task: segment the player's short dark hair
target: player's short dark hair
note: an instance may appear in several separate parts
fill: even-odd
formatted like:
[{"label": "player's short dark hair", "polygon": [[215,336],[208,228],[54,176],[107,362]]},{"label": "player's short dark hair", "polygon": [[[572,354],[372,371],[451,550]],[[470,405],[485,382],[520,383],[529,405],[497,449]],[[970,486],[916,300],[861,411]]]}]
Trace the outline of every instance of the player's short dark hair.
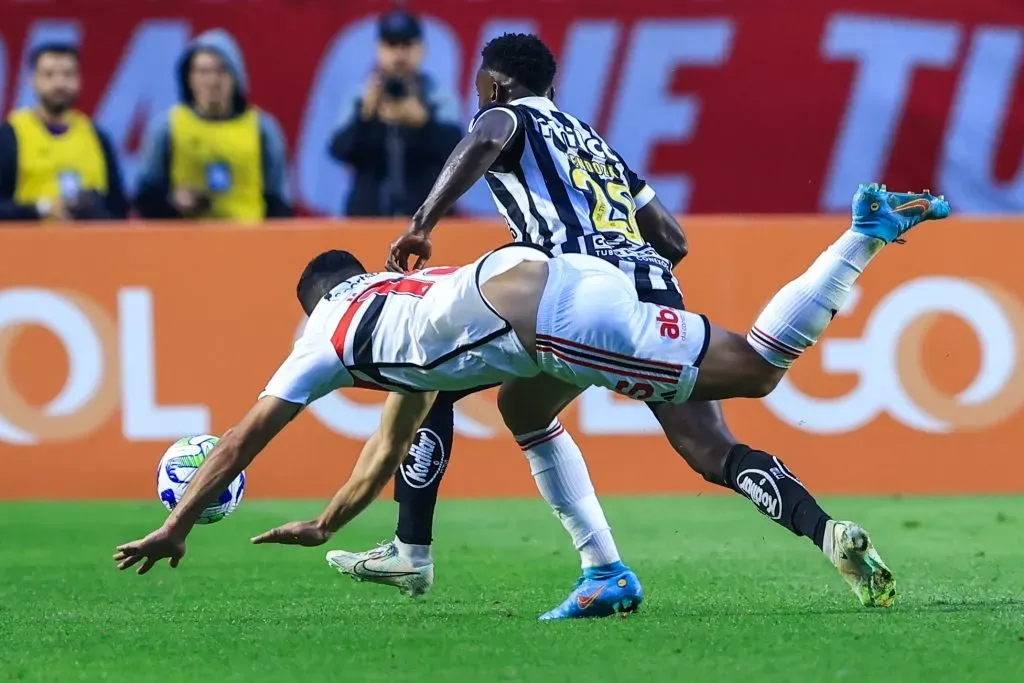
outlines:
[{"label": "player's short dark hair", "polygon": [[47,42],[39,45],[32,49],[29,54],[28,59],[29,66],[34,70],[36,68],[41,57],[46,54],[53,54],[69,56],[73,57],[76,62],[80,61],[79,50],[77,46],[71,43],[63,42]]},{"label": "player's short dark hair", "polygon": [[306,314],[311,314],[318,301],[339,284],[352,277],[367,272],[359,260],[349,252],[340,250],[329,250],[318,255],[309,262],[300,276],[296,290],[296,295]]},{"label": "player's short dark hair", "polygon": [[506,33],[486,43],[481,53],[483,68],[490,71],[499,72],[508,76],[537,95],[545,95],[553,84],[557,68],[555,59],[551,51],[536,35],[530,34]]}]

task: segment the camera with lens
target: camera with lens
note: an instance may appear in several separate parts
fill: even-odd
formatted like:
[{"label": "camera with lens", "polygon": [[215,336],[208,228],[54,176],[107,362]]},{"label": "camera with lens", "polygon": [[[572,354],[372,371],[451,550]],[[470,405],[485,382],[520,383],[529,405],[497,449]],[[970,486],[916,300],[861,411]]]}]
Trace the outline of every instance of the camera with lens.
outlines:
[{"label": "camera with lens", "polygon": [[405,79],[399,77],[391,76],[386,79],[383,84],[383,92],[389,97],[395,99],[401,99],[407,97],[409,93],[409,89]]}]

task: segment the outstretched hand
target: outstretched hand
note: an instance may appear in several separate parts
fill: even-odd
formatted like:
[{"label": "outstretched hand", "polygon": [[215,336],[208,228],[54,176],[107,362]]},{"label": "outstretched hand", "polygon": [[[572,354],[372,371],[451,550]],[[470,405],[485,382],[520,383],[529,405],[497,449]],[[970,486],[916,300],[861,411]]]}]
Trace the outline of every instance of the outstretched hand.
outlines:
[{"label": "outstretched hand", "polygon": [[271,543],[312,547],[322,545],[331,537],[332,533],[318,525],[317,521],[294,521],[267,531],[251,539],[253,544],[264,544]]},{"label": "outstretched hand", "polygon": [[[386,265],[387,270],[404,274],[414,270],[419,270],[426,266],[432,254],[432,246],[429,233],[415,228],[411,226],[402,236],[391,245],[389,256]],[[410,256],[416,256],[415,262],[410,266]]]},{"label": "outstretched hand", "polygon": [[113,557],[119,571],[127,569],[142,561],[137,573],[141,575],[147,573],[159,560],[167,558],[171,567],[175,569],[186,552],[185,539],[168,531],[162,527],[141,539],[118,546]]}]

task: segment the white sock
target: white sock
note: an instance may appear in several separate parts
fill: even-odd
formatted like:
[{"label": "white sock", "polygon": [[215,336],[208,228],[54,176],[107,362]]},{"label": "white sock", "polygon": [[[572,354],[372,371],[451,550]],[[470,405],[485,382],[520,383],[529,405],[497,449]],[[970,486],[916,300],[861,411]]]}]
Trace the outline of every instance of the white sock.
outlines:
[{"label": "white sock", "polygon": [[415,567],[422,567],[433,563],[430,545],[424,545],[408,544],[401,541],[396,537],[394,541],[400,557],[408,561]]},{"label": "white sock", "polygon": [[515,437],[530,463],[532,473],[541,493],[572,538],[574,545],[581,555],[582,568],[607,565],[621,560],[603,511],[598,500],[580,449],[556,418],[547,428]]},{"label": "white sock", "polygon": [[804,274],[784,286],[772,299],[760,314],[747,336],[748,343],[769,363],[780,368],[789,368],[804,350],[816,343],[848,296],[852,286],[870,261],[885,245],[884,241],[848,230],[819,257]]}]

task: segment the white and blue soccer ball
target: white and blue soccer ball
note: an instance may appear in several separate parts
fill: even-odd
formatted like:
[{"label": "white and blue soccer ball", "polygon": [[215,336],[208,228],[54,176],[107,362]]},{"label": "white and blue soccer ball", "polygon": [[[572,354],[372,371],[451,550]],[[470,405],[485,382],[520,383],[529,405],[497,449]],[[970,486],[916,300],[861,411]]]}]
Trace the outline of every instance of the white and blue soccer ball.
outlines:
[{"label": "white and blue soccer ball", "polygon": [[[168,510],[173,510],[184,495],[188,485],[195,473],[219,440],[215,435],[199,435],[180,439],[170,446],[161,458],[157,475],[157,489],[160,499]],[[218,499],[203,511],[197,522],[204,525],[222,520],[237,508],[243,497],[245,486],[245,473],[241,472],[231,483]]]}]

